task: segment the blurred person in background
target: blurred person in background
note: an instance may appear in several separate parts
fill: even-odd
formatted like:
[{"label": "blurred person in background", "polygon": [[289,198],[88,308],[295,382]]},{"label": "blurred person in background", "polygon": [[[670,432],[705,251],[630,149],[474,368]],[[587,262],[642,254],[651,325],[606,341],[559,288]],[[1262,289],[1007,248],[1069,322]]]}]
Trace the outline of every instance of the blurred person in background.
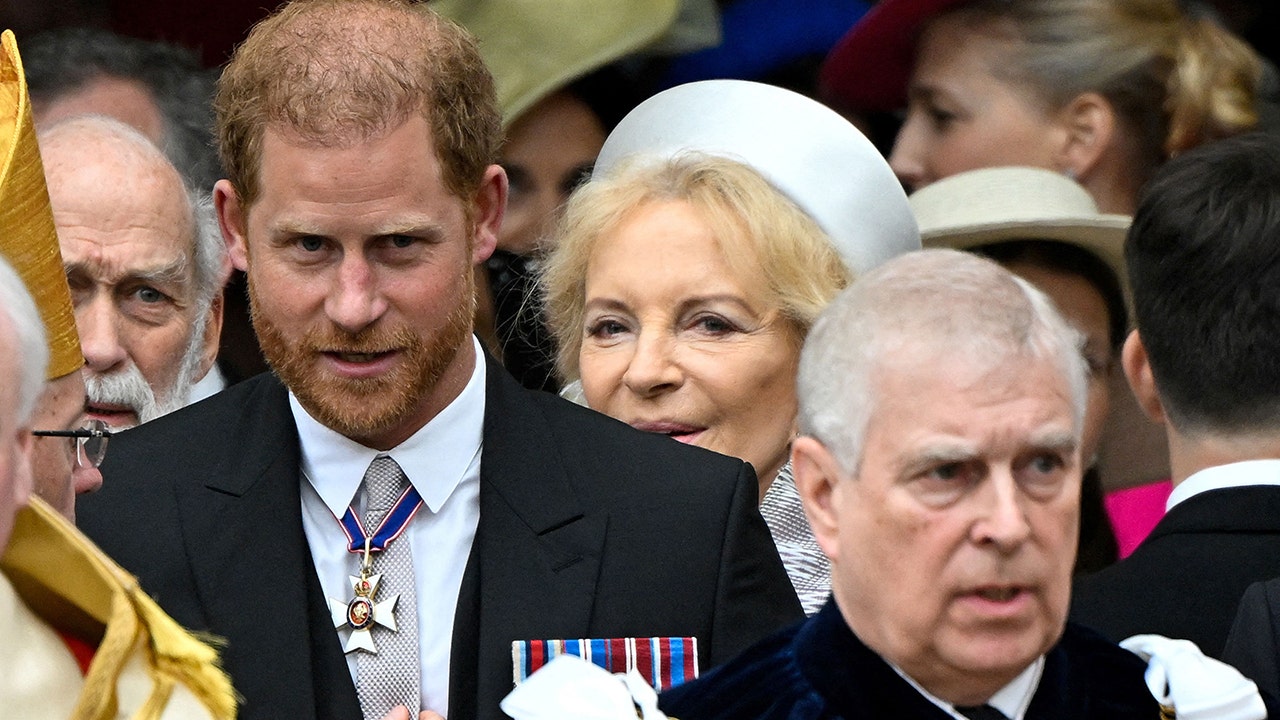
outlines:
[{"label": "blurred person in background", "polygon": [[174,45],[122,36],[99,28],[67,27],[39,33],[24,43],[24,58],[36,124],[39,129],[72,116],[91,114],[107,115],[136,128],[164,152],[192,189],[208,193],[222,173],[213,143],[213,118],[211,102],[216,74],[203,68],[194,53]]},{"label": "blurred person in background", "polygon": [[1091,193],[1102,212],[1132,214],[1140,188],[1161,163],[1192,146],[1254,129],[1258,119],[1256,99],[1262,65],[1250,46],[1209,20],[1189,18],[1174,0],[884,0],[846,35],[827,59],[821,79],[830,102],[853,111],[907,110],[889,162],[912,191],[962,170],[999,165],[1028,165],[1048,168],[1071,176]]},{"label": "blurred person in background", "polygon": [[678,20],[678,0],[550,0],[533,4],[517,0],[436,0],[431,9],[461,24],[479,39],[482,56],[494,77],[506,138],[499,157],[510,183],[506,212],[494,252],[478,273],[476,331],[489,349],[525,387],[554,391],[560,388],[554,369],[555,348],[534,289],[538,268],[549,247],[548,231],[571,191],[587,178],[609,130],[640,100],[638,84],[614,64],[662,41]]}]

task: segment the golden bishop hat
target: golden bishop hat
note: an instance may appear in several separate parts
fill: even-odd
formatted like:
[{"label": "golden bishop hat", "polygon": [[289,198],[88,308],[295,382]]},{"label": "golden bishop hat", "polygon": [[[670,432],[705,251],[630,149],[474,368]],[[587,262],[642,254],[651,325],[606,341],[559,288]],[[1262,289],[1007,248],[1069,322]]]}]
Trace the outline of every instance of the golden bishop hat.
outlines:
[{"label": "golden bishop hat", "polygon": [[0,36],[0,194],[0,254],[15,268],[35,300],[45,326],[50,355],[47,379],[59,378],[77,370],[84,364],[61,256],[31,113],[29,96],[16,41],[12,31],[6,30]]}]

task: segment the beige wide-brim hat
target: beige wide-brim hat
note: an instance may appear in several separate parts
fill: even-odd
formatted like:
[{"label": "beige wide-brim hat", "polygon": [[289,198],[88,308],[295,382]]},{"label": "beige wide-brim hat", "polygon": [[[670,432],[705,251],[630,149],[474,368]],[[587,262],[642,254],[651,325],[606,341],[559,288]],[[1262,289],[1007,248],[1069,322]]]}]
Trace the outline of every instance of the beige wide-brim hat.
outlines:
[{"label": "beige wide-brim hat", "polygon": [[604,177],[624,162],[663,161],[691,151],[730,158],[750,166],[810,216],[824,230],[855,277],[896,256],[921,247],[920,238],[905,192],[880,152],[858,129],[837,113],[811,98],[772,85],[742,80],[710,80],[685,84],[663,91],[635,107],[609,135],[597,159],[592,177]]},{"label": "beige wide-brim hat", "polygon": [[993,243],[1017,240],[1050,240],[1074,245],[1091,253],[1103,261],[1115,274],[1125,292],[1127,302],[1129,297],[1123,249],[1131,219],[1128,215],[1102,214],[1086,190],[1068,177],[1047,169],[1028,167],[996,167],[967,171],[937,181],[913,193],[908,199],[919,226],[923,244],[927,247],[948,247],[962,250]]},{"label": "beige wide-brim hat", "polygon": [[34,129],[27,86],[15,38],[7,29],[0,37],[0,252],[17,271],[35,300],[45,326],[50,355],[47,379],[57,379],[79,369],[83,362],[68,286],[64,271],[41,159]]},{"label": "beige wide-brim hat", "polygon": [[[963,249],[1012,240],[1050,240],[1075,245],[1095,255],[1116,274],[1128,305],[1131,301],[1123,249],[1131,219],[1128,215],[1101,214],[1091,196],[1077,182],[1050,170],[1026,167],[999,167],[967,171],[935,182],[913,193],[908,199],[919,224],[924,246]],[[1162,428],[1144,416],[1121,372],[1117,369],[1108,380],[1112,408],[1104,427],[1097,465],[1106,488],[1126,487],[1158,480],[1169,476],[1168,447]]]},{"label": "beige wide-brim hat", "polygon": [[578,78],[648,46],[662,38],[676,21],[682,0],[433,0],[427,7],[464,27],[478,39],[482,57],[495,79],[498,101],[506,126],[541,99]]}]

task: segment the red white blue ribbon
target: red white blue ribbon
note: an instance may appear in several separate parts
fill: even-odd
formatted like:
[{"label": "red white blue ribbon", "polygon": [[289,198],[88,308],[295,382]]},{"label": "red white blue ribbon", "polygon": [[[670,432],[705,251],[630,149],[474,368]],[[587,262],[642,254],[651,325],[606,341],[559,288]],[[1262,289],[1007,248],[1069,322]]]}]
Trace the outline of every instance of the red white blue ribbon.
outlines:
[{"label": "red white blue ribbon", "polygon": [[365,543],[368,538],[370,552],[381,552],[392,541],[399,537],[424,503],[421,497],[414,487],[410,485],[374,530],[372,537],[368,535],[362,523],[350,506],[339,521],[349,542],[348,547],[351,553],[363,554],[366,548]]}]

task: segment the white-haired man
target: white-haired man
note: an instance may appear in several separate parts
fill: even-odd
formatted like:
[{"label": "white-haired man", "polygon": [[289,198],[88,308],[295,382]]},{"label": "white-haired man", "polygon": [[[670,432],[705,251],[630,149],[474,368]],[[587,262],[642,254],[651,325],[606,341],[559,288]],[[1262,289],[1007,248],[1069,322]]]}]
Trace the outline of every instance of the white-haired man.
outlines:
[{"label": "white-haired man", "polygon": [[123,429],[171,412],[188,403],[191,387],[209,372],[216,356],[222,320],[222,288],[230,269],[209,199],[189,192],[177,170],[147,138],[123,123],[101,116],[82,116],[54,124],[39,136],[48,187],[84,355],[89,418],[101,420],[114,429]]},{"label": "white-haired man", "polygon": [[943,249],[904,255],[859,280],[826,310],[805,342],[798,379],[801,433],[792,450],[796,482],[818,541],[832,562],[833,600],[809,622],[761,644],[726,666],[663,696],[663,710],[683,720],[774,717],[911,718],[1156,718],[1160,710],[1143,682],[1144,662],[1087,630],[1065,625],[1076,540],[1081,473],[1080,450],[1086,373],[1076,336],[1042,294],[987,260]]}]

